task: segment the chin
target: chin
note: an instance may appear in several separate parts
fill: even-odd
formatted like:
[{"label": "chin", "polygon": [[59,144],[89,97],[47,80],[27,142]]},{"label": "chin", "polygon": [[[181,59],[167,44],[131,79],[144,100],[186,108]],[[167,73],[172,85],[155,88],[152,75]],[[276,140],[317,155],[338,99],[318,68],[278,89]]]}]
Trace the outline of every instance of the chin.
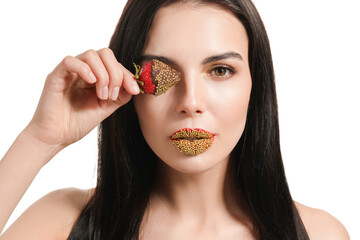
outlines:
[{"label": "chin", "polygon": [[163,158],[159,157],[161,162],[168,167],[178,172],[186,174],[194,174],[203,173],[211,170],[220,165],[228,163],[229,155],[225,156],[217,156],[209,149],[208,151],[194,156],[187,155],[179,151],[174,154],[170,154]]}]

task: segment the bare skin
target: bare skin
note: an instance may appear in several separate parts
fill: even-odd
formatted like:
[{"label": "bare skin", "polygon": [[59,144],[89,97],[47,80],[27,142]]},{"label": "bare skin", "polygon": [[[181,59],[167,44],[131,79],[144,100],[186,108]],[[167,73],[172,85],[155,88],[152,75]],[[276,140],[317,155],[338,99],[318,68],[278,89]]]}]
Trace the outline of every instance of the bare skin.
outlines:
[{"label": "bare skin", "polygon": [[[183,81],[163,96],[167,101],[157,101],[161,98],[143,95],[134,97],[135,106],[145,138],[156,144],[152,148],[159,157],[159,173],[140,230],[141,239],[149,240],[156,239],[257,239],[244,205],[234,201],[233,194],[235,187],[231,177],[229,154],[232,148],[241,136],[246,115],[251,83],[247,60],[247,43],[246,32],[239,21],[230,13],[214,6],[201,6],[175,5],[159,10],[151,30],[150,37],[144,50],[145,54],[160,55],[176,59],[175,65],[183,74]],[[139,89],[132,88],[134,82],[133,75],[118,63],[109,49],[104,49],[97,51],[88,51],[76,57],[68,57],[48,76],[41,99],[33,119],[27,127],[19,136],[0,163],[0,199],[2,203],[0,214],[0,229],[2,229],[11,213],[37,173],[53,156],[71,143],[78,141],[114,111],[139,93]],[[94,189],[81,190],[72,188],[53,191],[35,203],[2,235],[0,239],[67,239],[76,220],[82,209],[89,200]],[[168,142],[161,142],[169,133],[154,134],[150,131],[157,128],[175,130],[190,122],[202,126],[209,121],[217,135],[217,141],[207,152],[194,157],[186,157],[175,149],[167,146]],[[349,239],[347,232],[340,222],[325,212],[295,203],[298,209],[311,239]],[[204,59],[225,51],[230,51],[242,54],[242,58],[232,57],[205,64]],[[156,120],[151,122],[167,122],[175,125],[159,124],[148,127],[141,122],[141,117]],[[176,104],[174,112],[156,113],[152,107],[163,104],[161,109],[171,109],[172,104]],[[169,34],[172,27],[181,23],[184,31],[174,35]],[[214,71],[214,66],[223,66],[223,70],[228,70],[225,66],[231,66],[237,70],[232,74],[228,71]],[[228,111],[229,103],[236,100],[239,106],[235,111]],[[216,102],[209,98],[215,92],[220,95]],[[203,27],[194,31],[194,21]],[[126,89],[119,93],[117,87]],[[232,31],[234,27],[239,28],[237,32]],[[227,126],[231,126],[230,133]],[[25,166],[19,169],[19,165]]]},{"label": "bare skin", "polygon": [[[55,191],[45,196],[32,205],[0,238],[8,240],[17,239],[39,240],[46,239],[62,240],[67,238],[70,233],[73,224],[80,213],[82,208],[89,199],[93,189],[85,190],[70,188]],[[344,226],[335,218],[325,211],[308,207],[299,203],[295,203],[307,230],[311,240],[321,240],[325,239],[334,240],[349,240],[350,238]],[[176,236],[173,238],[165,238],[169,239],[221,239],[214,237],[220,235],[219,231],[214,233],[214,228],[209,226],[197,229],[197,235],[194,235],[194,228],[188,224],[178,225],[183,223],[180,222],[174,223],[170,213],[165,209],[158,209],[159,211],[148,220],[149,228],[157,226],[155,230],[160,232],[150,232],[151,236],[143,235],[143,239],[149,240],[154,239],[159,239],[158,236]],[[249,228],[241,227],[232,225],[231,222],[226,222],[228,229],[232,227],[232,231],[238,238],[245,239],[255,239]],[[218,227],[225,223],[219,219]],[[162,221],[165,219],[170,219],[170,221]],[[176,228],[181,225],[181,229]],[[161,226],[157,223],[162,222]],[[46,222],[46,228],[43,226]]]},{"label": "bare skin", "polygon": [[[118,62],[110,49],[105,48],[98,51],[89,50],[75,57],[68,56],[49,74],[46,80],[43,92],[32,120],[20,134],[3,158],[0,163],[0,230],[1,232],[12,212],[40,169],[50,161],[56,154],[67,146],[81,139],[118,108],[128,102],[132,96],[139,93],[139,89],[131,73]],[[9,229],[10,234],[6,233],[1,237],[7,239],[9,235],[17,239],[21,238],[18,234],[26,233],[26,229],[34,229],[32,223],[23,225],[24,218],[20,217],[15,226],[20,226],[25,231],[19,231],[14,226],[15,231]],[[47,197],[36,204],[36,208],[43,203],[49,202]],[[36,239],[40,239],[35,230]],[[25,216],[31,215],[28,210]],[[28,240],[31,234],[25,235]]]}]

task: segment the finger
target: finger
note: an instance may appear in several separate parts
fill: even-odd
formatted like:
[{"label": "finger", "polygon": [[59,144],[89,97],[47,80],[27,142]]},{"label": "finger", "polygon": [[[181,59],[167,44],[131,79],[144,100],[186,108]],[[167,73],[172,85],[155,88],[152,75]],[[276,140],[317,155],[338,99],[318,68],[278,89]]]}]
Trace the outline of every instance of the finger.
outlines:
[{"label": "finger", "polygon": [[140,92],[139,86],[136,80],[134,75],[122,65],[120,63],[120,68],[122,69],[124,78],[123,81],[123,86],[127,92],[133,95],[138,95]]},{"label": "finger", "polygon": [[139,94],[140,90],[137,83],[134,79],[134,75],[120,64],[117,60],[112,50],[108,48],[105,48],[98,51],[99,54],[110,76],[110,81],[109,85],[110,93],[110,97],[112,100],[116,100],[116,96],[123,91],[119,91],[123,86],[129,94],[135,95]]},{"label": "finger", "polygon": [[104,48],[100,50],[99,49],[98,53],[109,75],[109,99],[116,101],[118,98],[121,86],[122,86],[124,75],[119,63],[115,57],[111,49],[107,48]]},{"label": "finger", "polygon": [[105,100],[107,100],[109,95],[109,90],[108,86],[109,82],[109,75],[99,55],[96,51],[92,50],[89,50],[81,54],[76,57],[88,64],[95,76],[97,80],[96,83],[96,89],[97,95],[100,99]]},{"label": "finger", "polygon": [[[63,79],[65,79],[69,76],[69,72],[70,73],[78,74],[86,83],[92,84],[96,82],[96,78],[89,65],[82,61],[76,58],[71,56],[66,56],[62,61],[54,70],[50,75],[59,77]],[[54,79],[51,76],[50,79]]]}]

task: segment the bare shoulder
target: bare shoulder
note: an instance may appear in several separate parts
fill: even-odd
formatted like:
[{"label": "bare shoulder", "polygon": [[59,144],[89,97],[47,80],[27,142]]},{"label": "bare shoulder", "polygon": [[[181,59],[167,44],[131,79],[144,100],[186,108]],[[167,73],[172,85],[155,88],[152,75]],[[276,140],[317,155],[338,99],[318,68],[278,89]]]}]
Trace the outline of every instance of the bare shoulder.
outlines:
[{"label": "bare shoulder", "polygon": [[314,240],[318,239],[337,240],[348,240],[350,239],[349,235],[347,231],[341,222],[327,212],[322,210],[309,207],[296,202],[295,201],[295,205],[302,219],[306,229],[309,235],[310,239]]},{"label": "bare shoulder", "polygon": [[83,208],[89,200],[93,192],[93,189],[89,189],[85,190],[73,188],[67,188],[65,189],[60,189],[49,193],[30,206],[9,228],[3,235],[1,238],[5,240],[10,239],[35,239],[39,240],[44,239],[67,239],[72,227]]}]

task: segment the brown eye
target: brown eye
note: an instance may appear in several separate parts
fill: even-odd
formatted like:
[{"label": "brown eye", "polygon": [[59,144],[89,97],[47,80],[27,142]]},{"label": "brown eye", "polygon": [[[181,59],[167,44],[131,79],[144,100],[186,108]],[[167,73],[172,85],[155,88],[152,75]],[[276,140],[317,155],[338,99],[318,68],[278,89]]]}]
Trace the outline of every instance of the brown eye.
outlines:
[{"label": "brown eye", "polygon": [[224,67],[220,66],[215,68],[211,71],[211,75],[215,75],[217,77],[227,77],[232,74],[234,73],[234,71],[226,67]]}]

